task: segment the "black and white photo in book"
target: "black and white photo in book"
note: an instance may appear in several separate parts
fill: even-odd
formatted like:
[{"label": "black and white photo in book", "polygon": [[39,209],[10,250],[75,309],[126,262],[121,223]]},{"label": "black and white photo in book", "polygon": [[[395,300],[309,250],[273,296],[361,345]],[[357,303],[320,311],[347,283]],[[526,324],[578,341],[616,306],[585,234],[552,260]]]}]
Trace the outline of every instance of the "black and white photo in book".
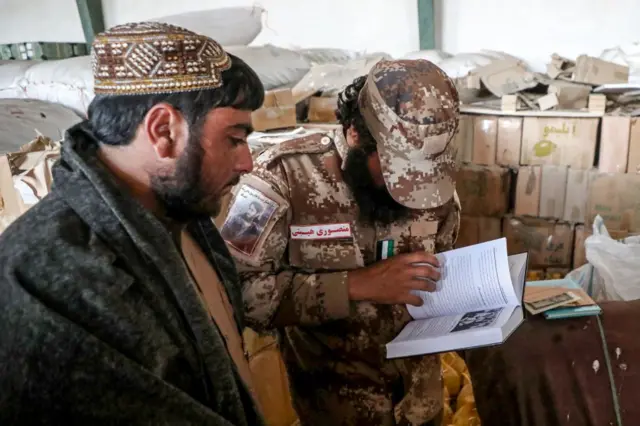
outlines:
[{"label": "black and white photo in book", "polygon": [[493,325],[501,312],[502,312],[503,308],[499,308],[497,309],[492,309],[473,312],[466,313],[462,317],[451,331],[452,333],[455,332],[469,330],[471,329],[487,327]]}]

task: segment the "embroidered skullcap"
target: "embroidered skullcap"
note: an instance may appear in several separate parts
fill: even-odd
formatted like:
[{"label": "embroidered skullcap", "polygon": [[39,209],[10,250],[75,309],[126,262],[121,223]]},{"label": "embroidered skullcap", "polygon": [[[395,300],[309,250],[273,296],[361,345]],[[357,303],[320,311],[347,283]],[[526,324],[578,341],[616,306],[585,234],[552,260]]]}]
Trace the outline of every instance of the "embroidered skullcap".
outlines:
[{"label": "embroidered skullcap", "polygon": [[231,58],[216,41],[183,28],[159,22],[141,22],[116,26],[96,36],[92,46],[92,62],[95,94],[112,95],[131,95],[168,93],[217,88],[223,84],[221,73],[231,67]]}]

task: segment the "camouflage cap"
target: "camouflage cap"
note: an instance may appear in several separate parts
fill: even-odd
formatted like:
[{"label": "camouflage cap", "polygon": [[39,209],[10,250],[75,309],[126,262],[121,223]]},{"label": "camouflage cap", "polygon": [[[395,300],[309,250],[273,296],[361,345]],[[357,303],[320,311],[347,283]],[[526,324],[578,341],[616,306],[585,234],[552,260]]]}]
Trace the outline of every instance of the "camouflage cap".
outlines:
[{"label": "camouflage cap", "polygon": [[359,107],[367,127],[376,141],[385,183],[392,197],[406,207],[418,209],[435,208],[449,201],[454,194],[455,152],[453,140],[458,128],[459,114],[459,97],[453,82],[438,66],[426,60],[406,60],[390,61],[382,60],[373,67],[359,96]]}]

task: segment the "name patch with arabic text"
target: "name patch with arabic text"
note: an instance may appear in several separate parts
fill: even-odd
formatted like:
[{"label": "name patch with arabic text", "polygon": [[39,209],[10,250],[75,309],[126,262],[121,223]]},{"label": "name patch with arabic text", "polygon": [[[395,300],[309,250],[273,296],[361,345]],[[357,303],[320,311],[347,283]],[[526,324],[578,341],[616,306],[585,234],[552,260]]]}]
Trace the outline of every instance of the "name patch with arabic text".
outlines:
[{"label": "name patch with arabic text", "polygon": [[339,223],[337,224],[311,225],[299,226],[294,225],[290,226],[291,239],[296,240],[320,240],[339,239],[352,238],[352,232],[350,223]]}]

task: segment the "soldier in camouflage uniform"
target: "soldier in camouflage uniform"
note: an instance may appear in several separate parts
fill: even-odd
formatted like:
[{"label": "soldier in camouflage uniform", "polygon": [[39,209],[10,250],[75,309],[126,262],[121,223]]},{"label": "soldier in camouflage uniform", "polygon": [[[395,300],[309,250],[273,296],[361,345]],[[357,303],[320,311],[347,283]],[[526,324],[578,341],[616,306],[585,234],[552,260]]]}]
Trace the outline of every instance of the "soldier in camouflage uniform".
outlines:
[{"label": "soldier in camouflage uniform", "polygon": [[260,224],[260,238],[250,250],[235,248],[233,238],[227,240],[241,273],[248,322],[255,330],[279,329],[296,410],[303,425],[435,425],[443,407],[439,357],[431,356],[386,360],[385,346],[411,320],[405,304],[421,305],[421,299],[410,290],[433,291],[439,278],[438,261],[432,254],[452,248],[458,233],[460,209],[453,178],[455,166],[453,140],[458,125],[459,99],[453,83],[436,65],[425,61],[380,61],[367,76],[356,79],[340,96],[337,112],[344,130],[334,135],[317,134],[285,142],[266,150],[256,157],[254,172],[244,177],[234,190],[222,229],[251,202],[259,199],[268,215]]}]

